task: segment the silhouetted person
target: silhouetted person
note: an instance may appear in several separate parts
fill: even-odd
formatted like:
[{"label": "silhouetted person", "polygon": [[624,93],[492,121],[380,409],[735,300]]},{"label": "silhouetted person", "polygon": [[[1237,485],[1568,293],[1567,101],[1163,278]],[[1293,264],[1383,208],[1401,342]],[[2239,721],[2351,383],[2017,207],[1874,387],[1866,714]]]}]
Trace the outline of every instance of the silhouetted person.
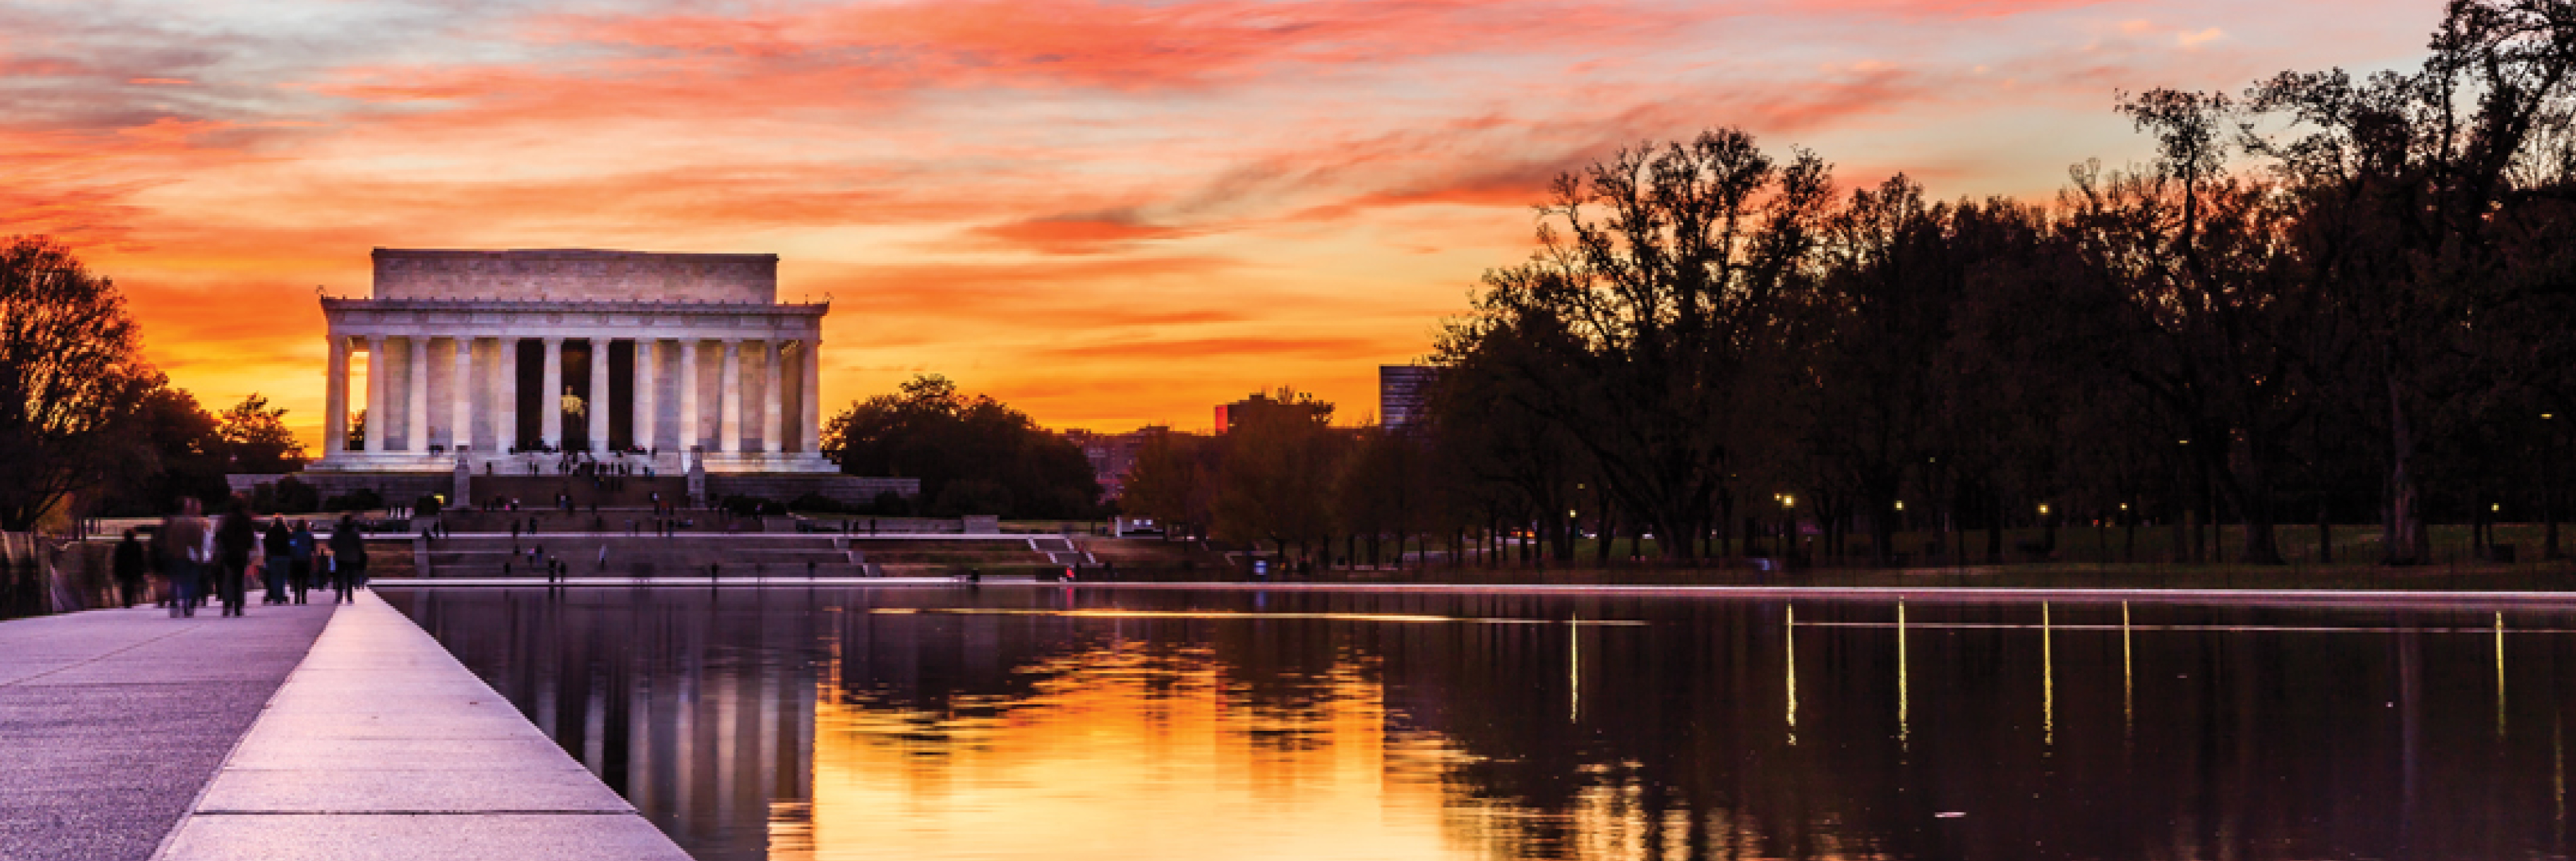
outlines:
[{"label": "silhouetted person", "polygon": [[293,604],[307,604],[307,594],[312,585],[316,552],[316,539],[307,520],[298,520],[290,537],[290,583],[293,593]]},{"label": "silhouetted person", "polygon": [[211,534],[201,513],[201,504],[194,498],[181,499],[179,512],[165,519],[157,537],[161,544],[165,570],[172,595],[170,614],[172,618],[193,617],[204,568],[212,559]]},{"label": "silhouetted person", "polygon": [[148,550],[138,538],[135,529],[126,529],[119,543],[115,545],[112,557],[112,572],[122,606],[132,608],[144,585],[145,570],[148,563]]},{"label": "silhouetted person", "polygon": [[244,593],[251,556],[259,542],[258,531],[244,507],[237,499],[222,517],[215,530],[218,559],[218,586],[225,616],[244,616],[246,597]]},{"label": "silhouetted person", "polygon": [[282,517],[272,520],[261,540],[263,555],[261,574],[265,591],[262,603],[273,605],[289,603],[287,589],[293,554],[291,533]]},{"label": "silhouetted person", "polygon": [[335,603],[343,602],[354,603],[353,590],[362,578],[367,559],[364,541],[352,516],[344,515],[335,528],[330,540],[333,563],[332,585],[335,593]]}]

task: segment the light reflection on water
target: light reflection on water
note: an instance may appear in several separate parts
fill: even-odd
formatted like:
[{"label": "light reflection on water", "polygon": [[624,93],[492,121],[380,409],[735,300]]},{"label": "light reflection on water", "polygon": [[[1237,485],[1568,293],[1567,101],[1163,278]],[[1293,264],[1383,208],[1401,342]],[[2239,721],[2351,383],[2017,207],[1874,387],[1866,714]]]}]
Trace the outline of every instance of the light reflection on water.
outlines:
[{"label": "light reflection on water", "polygon": [[2576,625],[2556,615],[2467,610],[2269,610],[2101,605],[1894,605],[1514,596],[1031,591],[586,589],[391,591],[386,594],[699,859],[808,858],[2497,858],[2565,855],[2563,676]]}]

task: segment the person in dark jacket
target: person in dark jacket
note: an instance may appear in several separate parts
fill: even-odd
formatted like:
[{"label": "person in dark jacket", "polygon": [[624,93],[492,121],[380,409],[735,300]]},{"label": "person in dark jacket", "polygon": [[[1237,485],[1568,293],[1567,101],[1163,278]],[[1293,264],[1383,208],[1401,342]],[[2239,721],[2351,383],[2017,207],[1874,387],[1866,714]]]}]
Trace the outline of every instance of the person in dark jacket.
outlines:
[{"label": "person in dark jacket", "polygon": [[201,513],[201,505],[195,498],[182,498],[179,512],[165,519],[156,536],[161,545],[166,576],[170,583],[171,599],[170,614],[172,618],[193,617],[197,604],[202,571],[208,560],[208,530]]},{"label": "person in dark jacket", "polygon": [[293,604],[307,604],[307,594],[312,585],[316,550],[316,538],[310,528],[309,520],[298,519],[290,538],[290,556],[289,583],[293,593]]},{"label": "person in dark jacket", "polygon": [[288,603],[287,588],[292,560],[292,536],[283,518],[273,518],[261,540],[263,555],[261,573],[264,589],[263,604],[276,605]]},{"label": "person in dark jacket", "polygon": [[237,499],[215,528],[215,539],[217,554],[219,596],[224,605],[222,616],[245,616],[245,585],[252,554],[259,542],[258,532],[245,507]]},{"label": "person in dark jacket", "polygon": [[342,602],[354,603],[353,588],[359,581],[366,563],[364,541],[353,516],[344,515],[335,527],[329,541],[333,559],[332,585],[335,593],[335,603]]},{"label": "person in dark jacket", "polygon": [[125,609],[133,607],[139,594],[143,591],[148,552],[134,529],[126,529],[121,540],[113,549],[112,572],[122,605]]}]

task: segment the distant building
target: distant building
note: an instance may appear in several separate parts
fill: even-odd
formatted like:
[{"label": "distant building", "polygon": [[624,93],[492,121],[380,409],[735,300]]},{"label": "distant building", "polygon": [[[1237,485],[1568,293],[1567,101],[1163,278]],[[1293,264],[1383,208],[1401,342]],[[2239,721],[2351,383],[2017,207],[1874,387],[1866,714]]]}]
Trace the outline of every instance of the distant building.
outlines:
[{"label": "distant building", "polygon": [[1125,482],[1132,473],[1144,445],[1152,438],[1170,432],[1167,426],[1150,426],[1122,434],[1107,434],[1079,429],[1064,430],[1058,435],[1081,449],[1094,470],[1096,480],[1101,488],[1101,501],[1115,500],[1123,496]]},{"label": "distant building", "polygon": [[1439,368],[1423,365],[1381,365],[1379,371],[1380,395],[1380,425],[1389,430],[1400,431],[1414,428],[1427,420],[1428,399]]},{"label": "distant building", "polygon": [[1311,394],[1295,392],[1284,386],[1275,393],[1256,393],[1242,400],[1214,407],[1215,429],[1218,434],[1228,433],[1267,411],[1291,411],[1319,423],[1328,423],[1334,408],[1332,404],[1315,400]]}]

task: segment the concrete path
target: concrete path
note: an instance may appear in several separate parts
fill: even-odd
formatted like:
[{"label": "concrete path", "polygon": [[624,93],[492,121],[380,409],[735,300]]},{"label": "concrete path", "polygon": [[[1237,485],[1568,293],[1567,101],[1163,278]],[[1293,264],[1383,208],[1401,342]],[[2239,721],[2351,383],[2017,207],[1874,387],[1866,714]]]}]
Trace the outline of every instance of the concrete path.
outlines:
[{"label": "concrete path", "polygon": [[211,606],[189,620],[174,620],[158,609],[104,610],[0,622],[0,857],[14,861],[139,861],[150,856],[215,775],[221,763],[333,615],[330,603],[277,607],[252,605],[243,618],[220,618]]},{"label": "concrete path", "polygon": [[641,859],[687,861],[687,855],[405,616],[370,593],[360,592],[358,603],[339,610],[158,857],[194,861],[225,859],[398,859]]}]

